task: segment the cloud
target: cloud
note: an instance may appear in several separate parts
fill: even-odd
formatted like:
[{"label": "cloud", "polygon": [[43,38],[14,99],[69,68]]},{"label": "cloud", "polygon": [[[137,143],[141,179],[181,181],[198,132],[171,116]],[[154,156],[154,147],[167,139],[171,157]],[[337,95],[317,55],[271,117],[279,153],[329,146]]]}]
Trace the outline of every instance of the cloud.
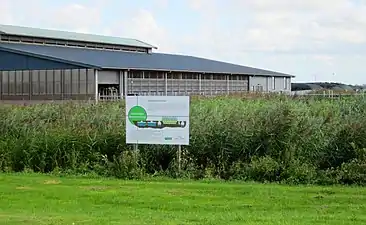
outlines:
[{"label": "cloud", "polygon": [[[274,52],[278,51],[285,52],[307,52],[315,48],[325,53],[341,43],[348,44],[366,44],[366,29],[359,29],[366,26],[366,1],[354,2],[350,0],[325,0],[321,1],[309,0],[305,1],[301,0],[280,0],[276,1],[268,0],[233,0],[228,4],[219,3],[218,1],[208,1],[202,0],[198,2],[191,0],[196,3],[192,6],[195,10],[199,10],[203,13],[211,12],[213,7],[220,10],[221,19],[226,16],[227,26],[218,29],[208,21],[203,26],[205,31],[203,40],[211,36],[219,36],[223,37],[230,31],[235,31],[233,36],[230,36],[232,44],[238,47],[240,51],[263,51]],[[242,21],[241,25],[237,21]]]},{"label": "cloud", "polygon": [[[306,1],[300,0],[280,0],[276,1],[268,0],[232,0],[224,3],[217,0],[187,0],[187,6],[203,16],[201,21],[197,21],[199,33],[194,37],[183,36],[174,39],[178,46],[183,42],[192,44],[216,52],[221,52],[234,48],[239,52],[276,52],[307,53],[315,49],[322,54],[327,54],[341,44],[366,44],[366,30],[359,27],[366,27],[366,1],[360,0],[356,3],[350,0],[325,0],[321,1],[311,0]],[[117,34],[146,39],[156,45],[162,46],[160,49],[173,50],[173,44],[169,38],[173,36],[154,15],[152,10],[141,8],[133,9],[133,13],[125,10],[124,14],[129,14],[129,20],[115,13],[115,24],[107,26],[102,21],[102,17],[107,15],[100,7],[102,1],[92,1],[88,5],[80,3],[63,3],[54,5],[42,0],[37,0],[26,6],[24,1],[14,0],[3,0],[0,19],[8,22],[18,22],[37,26],[83,32],[95,32],[109,34]],[[155,0],[154,4],[160,7],[166,7],[170,4],[168,0]],[[15,8],[20,9],[19,16],[14,21]],[[107,7],[112,7],[113,2],[103,4]],[[226,20],[226,25],[219,24],[220,20]]]},{"label": "cloud", "polygon": [[212,4],[209,4],[213,1],[207,0],[188,0],[188,3],[189,7],[190,7],[195,10],[199,10],[208,9],[206,8]]},{"label": "cloud", "polygon": [[315,55],[312,57],[316,60],[322,61],[323,62],[329,65],[334,65],[334,57],[329,55]]},{"label": "cloud", "polygon": [[338,42],[362,44],[366,42],[366,30],[359,28],[366,25],[366,5],[359,5],[349,0],[315,1],[289,1],[285,0],[277,1],[278,5],[268,3],[271,1],[261,0],[262,4],[273,9],[268,13],[269,8],[259,11],[254,20],[254,26],[259,27],[258,29],[272,31],[272,37],[282,37],[284,42],[289,41],[298,45],[302,45],[305,41],[314,45],[316,41],[320,45],[324,42]]},{"label": "cloud", "polygon": [[[335,72],[338,78],[366,81],[363,77],[363,63],[366,59],[366,29],[362,29],[366,24],[366,0],[275,0],[187,0],[183,1],[163,0],[155,0],[148,3],[142,1],[92,0],[88,1],[80,0],[51,1],[41,0],[26,1],[20,0],[1,0],[0,17],[0,23],[9,23],[19,25],[87,32],[134,38],[142,40],[157,46],[159,52],[170,52],[194,55],[294,74],[301,80],[313,79],[313,74],[328,74],[330,70]],[[330,75],[329,79],[335,78]]]},{"label": "cloud", "polygon": [[[139,39],[158,46],[160,51],[169,51],[174,50],[174,45],[169,40],[169,32],[164,29],[156,20],[152,12],[148,10],[141,8],[134,10],[126,11],[122,14],[118,13],[114,15],[113,22],[108,24],[101,18],[106,16],[107,11],[103,11],[103,7],[112,7],[113,2],[107,2],[100,0],[89,1],[88,4],[69,2],[65,2],[53,4],[44,0],[36,0],[27,6],[22,3],[28,4],[23,1],[17,0],[2,0],[0,23],[12,24],[25,26],[40,27],[50,29],[56,29],[87,33],[93,33],[126,37]],[[159,7],[168,7],[169,0],[155,0],[153,3]],[[16,8],[21,10],[15,21],[12,19],[15,14]],[[122,12],[120,9],[118,12]]]},{"label": "cloud", "polygon": [[13,18],[12,14],[8,13],[11,11],[11,7],[10,6],[9,1],[5,1],[0,3],[1,4],[0,11],[0,22],[4,24],[8,24],[12,23],[13,19]]},{"label": "cloud", "polygon": [[52,27],[56,27],[59,29],[66,29],[71,31],[80,32],[89,32],[94,27],[100,26],[101,20],[101,14],[100,10],[96,7],[83,5],[74,3],[71,3],[63,7],[49,10],[46,14],[49,20],[45,21],[44,26]]},{"label": "cloud", "polygon": [[154,4],[158,6],[160,8],[167,8],[169,4],[169,0],[154,0]]},{"label": "cloud", "polygon": [[329,79],[335,79],[335,77],[324,75],[333,71],[337,74],[336,78],[348,82],[360,80],[366,81],[363,77],[362,60],[366,61],[366,30],[361,28],[366,26],[366,0],[325,0],[321,1],[313,0],[254,0],[208,1],[204,0],[198,1],[191,0],[189,6],[198,13],[206,15],[211,13],[210,19],[201,21],[199,31],[195,38],[190,38],[190,51],[207,57],[214,57],[218,59],[248,65],[288,72],[296,75],[299,80],[311,80],[314,73]]},{"label": "cloud", "polygon": [[148,10],[144,9],[140,9],[135,11],[133,15],[129,16],[129,20],[123,21],[113,26],[112,30],[114,35],[125,37],[133,38],[141,40],[158,47],[158,51],[165,52],[171,52],[176,50],[174,43],[172,41],[171,34],[162,26],[157,22],[152,12]]},{"label": "cloud", "polygon": [[[26,26],[39,27],[51,29],[57,29],[74,31],[85,32],[90,32],[91,29],[100,25],[101,13],[96,4],[93,6],[74,3],[61,3],[53,4],[48,1],[42,0],[34,0],[31,2],[16,0],[1,0],[1,10],[4,10],[0,17],[0,23]],[[3,7],[5,4],[5,10]]]},{"label": "cloud", "polygon": [[324,1],[310,0],[305,1],[301,0],[279,0],[275,1],[267,0],[258,0],[254,1],[250,0],[234,0],[235,3],[243,6],[248,7],[251,9],[269,11],[309,11],[311,12],[319,10],[329,9],[333,10],[334,9],[338,9],[346,7],[350,5],[350,1],[346,0],[322,0]]}]

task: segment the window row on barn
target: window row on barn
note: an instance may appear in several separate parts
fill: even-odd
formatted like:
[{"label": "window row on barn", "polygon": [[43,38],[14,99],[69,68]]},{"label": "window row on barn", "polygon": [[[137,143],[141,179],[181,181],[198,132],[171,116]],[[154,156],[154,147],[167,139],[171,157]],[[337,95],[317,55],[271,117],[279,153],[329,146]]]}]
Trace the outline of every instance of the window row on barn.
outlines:
[{"label": "window row on barn", "polygon": [[215,95],[240,92],[246,92],[249,88],[248,83],[249,77],[241,75],[209,74],[203,74],[183,72],[174,72],[168,73],[152,71],[130,71],[128,74],[128,83],[127,85],[129,94],[150,95]]}]

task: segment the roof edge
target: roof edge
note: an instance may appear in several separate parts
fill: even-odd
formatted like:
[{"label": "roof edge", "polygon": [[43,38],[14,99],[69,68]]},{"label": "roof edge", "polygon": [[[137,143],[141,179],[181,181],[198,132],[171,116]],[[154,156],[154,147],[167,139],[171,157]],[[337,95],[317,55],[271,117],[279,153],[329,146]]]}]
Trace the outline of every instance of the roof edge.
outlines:
[{"label": "roof edge", "polygon": [[[12,25],[6,24],[0,24],[0,27],[3,26],[18,28],[41,30],[53,32],[60,32],[72,34],[87,35],[102,37],[119,38],[128,40],[132,40],[137,41],[141,43],[146,46],[137,46],[129,44],[123,44],[124,46],[135,47],[148,48],[157,49],[157,47],[146,42],[134,38],[122,37],[105,35],[89,33],[81,32],[76,32],[64,30],[51,29],[47,28],[39,28],[27,26]],[[22,36],[28,36],[40,38],[53,38],[63,40],[77,41],[81,41],[81,40],[56,37],[43,36],[35,35],[23,35],[15,33],[11,33],[5,32],[0,30],[0,34],[4,34]],[[112,44],[121,45],[115,43],[109,42],[98,42],[96,43],[107,44]],[[90,43],[94,43],[94,42],[82,40],[83,41]]]},{"label": "roof edge", "polygon": [[[184,70],[164,68],[143,68],[146,66],[136,67],[128,67],[128,65],[123,66],[111,67],[107,65],[105,66],[101,65],[97,63],[93,65],[93,64],[84,63],[82,59],[79,59],[75,61],[70,59],[66,59],[61,56],[52,56],[47,53],[38,52],[34,52],[15,48],[11,45],[26,45],[24,44],[6,44],[2,45],[0,44],[0,48],[6,51],[40,58],[69,64],[87,68],[92,68],[100,70],[102,69],[121,70],[137,70],[171,72],[187,72],[196,73],[225,74],[238,75],[255,76],[278,77],[290,77],[292,78],[297,77],[291,74],[282,73],[250,67],[220,61],[193,56],[188,56],[190,57],[212,61],[236,66],[246,68],[252,68],[260,71],[256,72],[252,71],[251,73],[246,72],[242,72],[224,71],[217,72],[206,70],[207,71],[197,69],[191,71],[189,67]],[[163,55],[180,56],[176,54],[157,53],[152,53],[152,55]],[[128,52],[128,54],[146,54],[144,53],[132,53]],[[107,50],[93,50],[94,51],[109,51]],[[62,47],[56,46],[51,46],[56,48],[60,48]]]},{"label": "roof edge", "polygon": [[133,39],[146,45],[148,45],[152,47],[150,48],[157,49],[158,49],[158,47],[154,45],[148,43],[144,41],[142,41],[138,39]]},{"label": "roof edge", "polygon": [[71,61],[54,57],[38,54],[31,53],[26,51],[23,51],[12,49],[7,48],[0,45],[0,50],[12,53],[26,55],[26,56],[35,57],[41,59],[53,61],[57,62],[64,63],[72,65],[86,68],[97,69],[101,69],[103,68],[93,65],[91,65],[83,63]]},{"label": "roof edge", "polygon": [[[134,40],[140,42],[145,45],[149,45],[147,46],[138,46],[130,44],[118,44],[111,42],[97,42],[85,40],[72,39],[59,37],[54,37],[35,35],[25,35],[10,33],[0,32],[0,34],[2,34],[18,36],[32,37],[39,38],[44,38],[57,39],[65,41],[80,41],[88,43],[108,44],[113,45],[118,45],[132,47],[144,48],[148,48],[157,49],[157,47],[137,39],[133,39]],[[116,37],[114,36],[104,36],[107,37]],[[76,33],[79,34],[86,34],[84,33]],[[69,32],[67,31],[60,31],[63,32]],[[129,38],[128,38],[125,39],[128,39],[133,40]],[[91,34],[90,35],[94,35],[95,34]],[[56,30],[54,31],[59,31],[57,30]],[[89,35],[89,34],[87,34],[85,35]],[[118,38],[117,36],[116,38]]]},{"label": "roof edge", "polygon": [[[239,64],[236,64],[231,62],[215,60],[216,59],[207,58],[196,56],[189,55],[185,54],[178,54],[164,53],[160,53],[156,52],[158,53],[151,53],[154,54],[160,54],[176,56],[181,56],[192,57],[197,59],[208,60],[215,62],[228,64],[234,66],[238,66],[243,67],[260,70],[265,72],[269,74],[269,75],[264,74],[264,76],[273,76],[273,74],[276,74],[278,76],[295,77],[296,77],[295,75],[284,73],[281,72],[264,69],[259,68],[251,66],[247,66]],[[256,74],[254,75],[258,75],[260,74]]]},{"label": "roof edge", "polygon": [[114,67],[103,67],[100,69],[117,70],[133,70],[148,71],[152,71],[171,72],[186,72],[190,73],[213,74],[219,74],[234,75],[238,75],[257,76],[264,76],[269,77],[267,76],[280,77],[296,77],[296,76],[288,74],[272,74],[270,73],[266,74],[242,73],[222,72],[203,71],[185,70],[172,70],[153,68],[155,69],[149,68],[135,68],[129,67],[131,68],[124,67],[126,68],[120,67],[122,68]]}]

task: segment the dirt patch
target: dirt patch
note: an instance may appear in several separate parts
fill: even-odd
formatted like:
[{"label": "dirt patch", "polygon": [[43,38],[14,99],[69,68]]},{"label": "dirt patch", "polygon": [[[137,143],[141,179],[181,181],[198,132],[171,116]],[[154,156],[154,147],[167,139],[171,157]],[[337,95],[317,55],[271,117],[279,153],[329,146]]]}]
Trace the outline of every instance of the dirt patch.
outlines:
[{"label": "dirt patch", "polygon": [[167,192],[171,195],[177,196],[181,196],[185,194],[184,191],[180,190],[168,190]]},{"label": "dirt patch", "polygon": [[44,184],[51,185],[56,185],[61,183],[61,181],[57,180],[48,180],[44,181]]},{"label": "dirt patch", "polygon": [[17,190],[31,190],[34,188],[23,186],[19,186],[21,187],[16,187]]},{"label": "dirt patch", "polygon": [[321,194],[328,195],[332,195],[337,194],[335,192],[329,189],[325,189],[323,190],[322,190],[318,193]]},{"label": "dirt patch", "polygon": [[79,187],[85,190],[98,191],[102,191],[111,189],[110,187],[104,186],[81,186],[83,187]]}]

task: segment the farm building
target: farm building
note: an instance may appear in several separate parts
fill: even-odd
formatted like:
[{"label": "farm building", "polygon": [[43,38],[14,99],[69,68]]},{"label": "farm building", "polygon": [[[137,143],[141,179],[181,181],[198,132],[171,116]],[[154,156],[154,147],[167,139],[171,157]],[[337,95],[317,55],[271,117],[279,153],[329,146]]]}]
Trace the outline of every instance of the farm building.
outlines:
[{"label": "farm building", "polygon": [[213,95],[252,91],[277,92],[290,92],[292,75],[275,72],[185,55],[177,55],[152,52],[156,47],[139,40],[43,29],[5,25],[0,25],[0,100],[75,100],[100,99],[104,95],[122,97],[129,95]]}]

